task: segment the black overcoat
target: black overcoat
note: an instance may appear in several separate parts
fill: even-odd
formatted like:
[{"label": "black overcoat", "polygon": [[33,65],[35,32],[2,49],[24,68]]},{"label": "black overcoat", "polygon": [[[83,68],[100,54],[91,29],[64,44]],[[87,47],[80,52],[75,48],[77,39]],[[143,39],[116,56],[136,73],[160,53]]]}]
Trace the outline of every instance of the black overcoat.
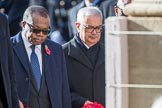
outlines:
[{"label": "black overcoat", "polygon": [[13,68],[13,58],[12,60],[13,54],[12,56],[13,51],[10,45],[9,34],[8,22],[6,17],[5,15],[0,13],[0,73],[2,78],[0,78],[0,81],[2,85],[1,85],[3,90],[2,91],[4,92],[0,92],[4,97],[2,97],[4,102],[7,103],[4,106],[4,108],[19,108],[18,99],[17,91],[16,89],[16,85],[15,74]]},{"label": "black overcoat", "polygon": [[96,102],[103,104],[101,105],[105,105],[105,50],[103,45],[101,43],[99,47],[100,47],[97,60],[95,67],[93,67],[86,55],[85,55],[76,42],[75,38],[72,39],[72,40],[67,43],[63,45],[63,49],[64,49],[67,67],[68,73],[69,82],[72,98],[72,102],[73,108],[81,108],[81,107],[87,99],[91,101],[98,101]]}]

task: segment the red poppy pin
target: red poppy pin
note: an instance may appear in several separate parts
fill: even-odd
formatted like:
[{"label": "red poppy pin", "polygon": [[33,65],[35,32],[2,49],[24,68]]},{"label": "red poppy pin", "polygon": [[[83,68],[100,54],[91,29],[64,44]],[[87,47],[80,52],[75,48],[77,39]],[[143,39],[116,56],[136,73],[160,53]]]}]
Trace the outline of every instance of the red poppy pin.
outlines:
[{"label": "red poppy pin", "polygon": [[51,55],[51,50],[47,47],[49,46],[45,45],[45,50],[47,55]]}]

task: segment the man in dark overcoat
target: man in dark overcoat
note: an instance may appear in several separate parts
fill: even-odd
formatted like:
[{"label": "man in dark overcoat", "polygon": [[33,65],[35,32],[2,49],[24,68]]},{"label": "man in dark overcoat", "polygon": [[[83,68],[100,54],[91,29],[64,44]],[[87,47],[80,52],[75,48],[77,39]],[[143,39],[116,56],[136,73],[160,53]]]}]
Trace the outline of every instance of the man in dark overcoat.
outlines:
[{"label": "man in dark overcoat", "polygon": [[72,108],[81,108],[82,106],[92,102],[96,101],[104,106],[105,104],[105,52],[104,45],[99,41],[101,37],[102,27],[103,29],[102,20],[102,14],[100,10],[96,7],[85,7],[81,9],[80,9],[77,15],[77,20],[75,24],[78,34],[74,36],[74,38],[70,41],[64,44],[63,47],[65,54],[66,61],[68,74],[69,83],[71,92],[72,102]]},{"label": "man in dark overcoat", "polygon": [[12,50],[10,45],[9,34],[9,28],[7,18],[5,15],[0,13],[0,108],[19,108],[17,92],[16,90],[15,75],[13,69],[12,54]]},{"label": "man in dark overcoat", "polygon": [[65,60],[64,53],[62,47],[58,44],[48,39],[47,36],[49,35],[50,29],[50,20],[47,9],[41,6],[37,5],[32,5],[26,9],[24,14],[23,16],[23,20],[21,23],[22,27],[22,31],[21,31],[16,35],[11,38],[12,47],[13,47],[14,62],[14,66],[16,74],[17,87],[19,98],[22,102],[25,108],[71,108],[71,100],[68,82],[67,75]]}]

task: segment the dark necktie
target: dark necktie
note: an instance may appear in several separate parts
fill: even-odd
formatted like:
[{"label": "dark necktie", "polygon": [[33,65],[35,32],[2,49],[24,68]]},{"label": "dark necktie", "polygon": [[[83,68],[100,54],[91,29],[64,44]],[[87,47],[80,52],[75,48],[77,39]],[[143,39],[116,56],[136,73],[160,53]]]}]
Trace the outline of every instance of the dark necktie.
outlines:
[{"label": "dark necktie", "polygon": [[32,52],[30,57],[31,61],[31,64],[33,72],[34,77],[36,82],[38,91],[39,91],[40,88],[41,78],[40,66],[39,63],[38,58],[35,52],[35,45],[33,45],[31,46]]}]

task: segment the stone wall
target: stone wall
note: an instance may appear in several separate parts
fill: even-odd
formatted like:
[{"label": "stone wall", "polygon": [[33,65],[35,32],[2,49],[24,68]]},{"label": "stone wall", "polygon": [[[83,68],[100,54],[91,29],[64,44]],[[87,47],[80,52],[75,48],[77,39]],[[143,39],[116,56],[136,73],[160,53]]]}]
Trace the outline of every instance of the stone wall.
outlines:
[{"label": "stone wall", "polygon": [[[130,13],[128,17],[112,17],[108,18],[105,22],[106,28],[106,64],[107,88],[106,86],[107,92],[106,101],[107,105],[106,108],[150,108],[155,99],[162,94],[162,79],[162,17],[157,15],[153,17],[151,14],[148,18],[148,12],[147,15],[139,16],[130,15]],[[128,84],[125,86],[121,84]],[[149,85],[146,88],[145,85]],[[129,86],[132,84],[134,86]],[[142,86],[139,85],[144,85]],[[158,87],[159,84],[159,89]]]}]

